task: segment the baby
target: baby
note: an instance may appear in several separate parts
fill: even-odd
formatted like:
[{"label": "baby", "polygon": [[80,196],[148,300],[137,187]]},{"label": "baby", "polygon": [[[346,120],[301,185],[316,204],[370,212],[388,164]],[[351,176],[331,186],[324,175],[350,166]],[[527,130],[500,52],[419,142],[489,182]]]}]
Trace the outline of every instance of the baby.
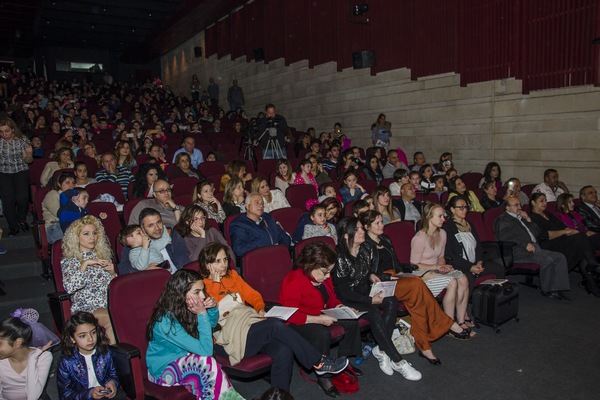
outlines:
[{"label": "baby", "polygon": [[132,266],[138,270],[154,269],[165,260],[161,251],[170,243],[171,239],[166,227],[163,227],[163,234],[158,240],[152,240],[144,233],[139,225],[129,225],[122,229],[119,235],[119,241],[125,246],[131,248],[129,255],[129,259]]}]

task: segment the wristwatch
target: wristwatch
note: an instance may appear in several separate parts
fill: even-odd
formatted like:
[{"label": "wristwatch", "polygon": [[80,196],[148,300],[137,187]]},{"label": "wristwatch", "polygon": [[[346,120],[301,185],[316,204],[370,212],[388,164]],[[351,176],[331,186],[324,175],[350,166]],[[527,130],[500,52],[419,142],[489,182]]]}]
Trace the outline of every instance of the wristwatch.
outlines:
[{"label": "wristwatch", "polygon": [[170,210],[173,212],[180,210],[180,208],[177,204],[175,207]]}]

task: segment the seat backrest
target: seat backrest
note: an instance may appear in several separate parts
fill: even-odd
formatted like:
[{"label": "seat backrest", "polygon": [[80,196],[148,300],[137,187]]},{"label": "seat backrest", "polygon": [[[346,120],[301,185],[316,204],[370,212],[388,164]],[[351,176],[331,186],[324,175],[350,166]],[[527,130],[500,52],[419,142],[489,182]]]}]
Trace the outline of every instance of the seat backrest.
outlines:
[{"label": "seat backrest", "polygon": [[483,214],[483,221],[487,232],[492,234],[495,239],[494,227],[494,223],[497,217],[505,211],[504,207],[497,207],[486,210]]},{"label": "seat backrest", "polygon": [[96,182],[98,183],[93,183],[86,186],[86,189],[89,194],[90,202],[96,199],[100,195],[106,193],[111,194],[115,198],[117,202],[124,205],[126,201],[123,192],[119,183],[113,182]]},{"label": "seat backrest", "polygon": [[49,162],[53,160],[49,158],[34,158],[32,163],[28,165],[29,169],[30,184],[34,184],[39,186],[42,172],[45,166]]},{"label": "seat backrest", "polygon": [[313,237],[305,239],[299,242],[295,245],[294,252],[294,257],[297,258],[300,253],[304,248],[307,244],[314,243],[320,243],[324,242],[328,245],[335,251],[336,246],[334,241],[332,237],[326,236],[316,236],[318,237]]},{"label": "seat backrest", "polygon": [[442,195],[438,196],[438,192],[429,192],[426,197],[425,200],[427,202],[431,202],[439,204],[441,203],[441,196]]},{"label": "seat backrest", "polygon": [[466,218],[469,222],[474,230],[476,231],[479,237],[482,242],[494,242],[495,240],[493,229],[491,232],[489,229],[484,223],[482,213],[471,211],[467,213]]},{"label": "seat backrest", "polygon": [[62,259],[62,240],[58,240],[52,244],[51,253],[51,263],[55,288],[57,292],[65,292],[63,281],[62,269],[60,263]]},{"label": "seat backrest", "polygon": [[170,183],[172,186],[172,197],[185,194],[191,196],[193,191],[195,187],[198,182],[198,179],[194,177],[179,177],[171,180]]},{"label": "seat backrest", "polygon": [[51,189],[47,187],[37,189],[35,195],[33,212],[34,210],[34,221],[37,221],[34,227],[35,231],[34,236],[37,248],[37,256],[43,261],[48,259],[50,249],[46,233],[46,227],[45,223],[40,223],[43,219],[43,214],[42,203],[45,197]]},{"label": "seat backrest", "polygon": [[200,172],[206,177],[214,175],[224,174],[226,171],[226,167],[224,163],[219,161],[205,161],[200,164],[199,167]]},{"label": "seat backrest", "polygon": [[384,233],[390,237],[394,250],[399,261],[406,264],[410,263],[411,241],[415,233],[415,228],[413,222],[409,221],[400,221],[398,222],[390,223],[384,226]]},{"label": "seat backrest", "polygon": [[303,209],[293,207],[283,208],[271,211],[270,214],[277,222],[279,222],[285,231],[290,234],[293,234],[300,219],[304,212]]},{"label": "seat backrest", "polygon": [[530,198],[533,190],[537,184],[526,184],[528,185],[524,185],[521,187],[521,191],[526,194],[528,198]]},{"label": "seat backrest", "polygon": [[[103,225],[110,244],[115,255],[117,250],[116,243],[121,228],[121,224],[116,207],[113,203],[103,202],[89,202],[87,208],[90,214],[99,218]],[[102,218],[101,214],[103,213],[107,215]]]},{"label": "seat backrest", "polygon": [[[147,368],[145,358],[148,343],[145,336],[147,325],[151,317],[154,307],[170,276],[169,271],[157,269],[120,276],[111,281],[108,293],[108,304],[112,324],[117,342],[127,343],[136,346],[140,352],[140,361],[145,377]],[[140,290],[143,290],[143,296],[140,296]]]},{"label": "seat backrest", "polygon": [[466,172],[468,173],[464,173],[459,177],[462,179],[466,186],[469,190],[473,190],[479,188],[479,183],[483,175],[481,173],[475,172]]},{"label": "seat backrest", "polygon": [[292,207],[296,207],[302,209],[306,209],[306,201],[310,199],[317,199],[317,194],[315,189],[312,184],[301,184],[297,185],[290,185],[286,190],[285,194],[287,199],[289,203]]},{"label": "seat backrest", "polygon": [[229,216],[224,220],[223,227],[223,235],[227,242],[230,247],[232,247],[232,243],[230,233],[230,226],[233,221],[239,216],[243,214],[239,213],[238,214],[234,214]]},{"label": "seat backrest", "polygon": [[137,199],[131,199],[127,201],[124,205],[123,210],[123,218],[124,216],[125,225],[127,225],[131,214],[133,209],[137,204],[143,200],[148,200],[144,198],[139,198]]},{"label": "seat backrest", "polygon": [[365,190],[366,193],[371,194],[377,185],[376,181],[372,180],[359,180],[357,183],[361,185]]},{"label": "seat backrest", "polygon": [[352,216],[353,212],[353,208],[355,201],[353,200],[344,204],[344,215],[345,217],[349,217]]},{"label": "seat backrest", "polygon": [[292,263],[289,252],[287,247],[282,245],[261,247],[247,252],[243,257],[243,264],[244,278],[249,285],[260,293],[265,301],[274,303],[278,303],[278,297],[284,277],[292,270]]},{"label": "seat backrest", "polygon": [[267,176],[273,172],[276,171],[277,167],[278,160],[276,159],[262,159],[258,164],[257,168],[257,172],[261,172]]}]

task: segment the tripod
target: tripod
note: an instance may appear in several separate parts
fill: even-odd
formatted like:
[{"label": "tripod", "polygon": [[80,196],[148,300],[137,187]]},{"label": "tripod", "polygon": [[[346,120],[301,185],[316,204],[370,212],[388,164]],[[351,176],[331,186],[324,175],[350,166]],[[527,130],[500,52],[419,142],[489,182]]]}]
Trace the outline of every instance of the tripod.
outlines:
[{"label": "tripod", "polygon": [[258,139],[259,144],[264,137],[267,133],[269,136],[265,146],[263,150],[263,159],[269,159],[267,158],[276,159],[284,158],[284,153],[277,139],[277,132],[276,128],[272,127],[267,127],[260,137]]}]

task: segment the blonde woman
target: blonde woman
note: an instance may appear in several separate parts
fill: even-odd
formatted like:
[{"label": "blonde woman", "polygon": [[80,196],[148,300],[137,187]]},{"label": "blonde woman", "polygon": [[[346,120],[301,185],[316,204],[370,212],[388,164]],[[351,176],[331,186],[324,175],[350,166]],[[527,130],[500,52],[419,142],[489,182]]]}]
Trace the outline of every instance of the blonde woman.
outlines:
[{"label": "blonde woman", "polygon": [[88,215],[72,223],[65,233],[62,244],[63,259],[61,265],[65,290],[72,295],[71,312],[83,311],[92,313],[99,321],[111,343],[115,344],[115,339],[107,308],[107,298],[109,282],[116,276],[113,260],[113,255],[101,221],[94,216]]},{"label": "blonde woman", "polygon": [[265,212],[270,212],[277,209],[291,207],[289,203],[282,192],[277,189],[271,191],[267,179],[263,178],[255,178],[252,184],[252,193],[256,193],[260,194],[263,198],[265,206],[264,209]]}]

